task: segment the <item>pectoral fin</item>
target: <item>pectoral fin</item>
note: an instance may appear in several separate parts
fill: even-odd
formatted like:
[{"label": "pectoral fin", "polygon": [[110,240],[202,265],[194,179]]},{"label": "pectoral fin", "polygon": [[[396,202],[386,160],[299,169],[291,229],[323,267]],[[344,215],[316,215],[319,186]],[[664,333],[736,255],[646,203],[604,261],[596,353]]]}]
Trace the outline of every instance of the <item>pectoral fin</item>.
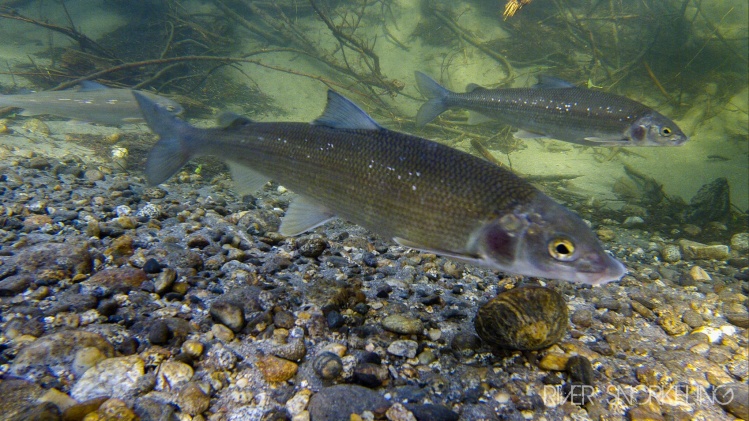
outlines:
[{"label": "pectoral fin", "polygon": [[235,191],[242,196],[257,192],[259,190],[269,181],[269,178],[245,166],[229,160],[227,163],[229,167]]},{"label": "pectoral fin", "polygon": [[330,210],[325,207],[306,198],[300,196],[293,199],[282,220],[279,232],[285,236],[295,236],[321,225],[334,218],[335,216]]},{"label": "pectoral fin", "polygon": [[610,136],[608,137],[587,137],[583,139],[586,141],[602,145],[624,145],[629,141],[626,137],[622,136]]}]

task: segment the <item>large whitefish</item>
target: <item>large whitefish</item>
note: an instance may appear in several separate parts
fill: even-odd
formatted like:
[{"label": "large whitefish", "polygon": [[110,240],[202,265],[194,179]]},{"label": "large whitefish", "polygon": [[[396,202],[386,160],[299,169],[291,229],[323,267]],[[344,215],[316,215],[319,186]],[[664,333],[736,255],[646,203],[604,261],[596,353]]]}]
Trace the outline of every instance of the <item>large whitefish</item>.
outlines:
[{"label": "large whitefish", "polygon": [[399,244],[486,267],[517,274],[574,281],[596,285],[620,279],[626,272],[625,266],[606,253],[589,227],[577,216],[511,172],[474,156],[426,139],[385,129],[354,104],[336,92],[329,91],[327,107],[321,117],[311,123],[257,122],[237,116],[227,119],[224,127],[203,129],[194,127],[174,116],[146,96],[134,92],[148,126],[161,138],[147,156],[146,175],[151,184],[163,183],[193,157],[213,154],[228,163],[235,183],[241,192],[253,192],[272,179],[298,194],[283,217],[280,232],[284,235],[297,235],[320,225],[336,216],[360,225]]}]

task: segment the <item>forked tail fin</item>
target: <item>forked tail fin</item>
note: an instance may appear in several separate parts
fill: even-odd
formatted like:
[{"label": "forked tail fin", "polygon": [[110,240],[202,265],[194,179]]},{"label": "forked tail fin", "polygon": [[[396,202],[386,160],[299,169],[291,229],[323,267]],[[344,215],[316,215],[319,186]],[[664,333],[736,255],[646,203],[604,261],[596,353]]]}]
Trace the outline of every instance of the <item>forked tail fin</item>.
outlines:
[{"label": "forked tail fin", "polygon": [[148,182],[152,185],[157,185],[165,181],[173,175],[195,155],[195,151],[190,148],[188,135],[193,128],[187,123],[177,118],[157,103],[136,91],[132,92],[139,105],[144,118],[150,129],[159,136],[159,140],[148,154],[145,171]]},{"label": "forked tail fin", "polygon": [[421,93],[430,99],[422,105],[417,114],[416,119],[416,123],[418,127],[422,127],[434,119],[449,108],[445,102],[451,92],[433,79],[423,73],[416,71],[415,76],[417,84]]}]

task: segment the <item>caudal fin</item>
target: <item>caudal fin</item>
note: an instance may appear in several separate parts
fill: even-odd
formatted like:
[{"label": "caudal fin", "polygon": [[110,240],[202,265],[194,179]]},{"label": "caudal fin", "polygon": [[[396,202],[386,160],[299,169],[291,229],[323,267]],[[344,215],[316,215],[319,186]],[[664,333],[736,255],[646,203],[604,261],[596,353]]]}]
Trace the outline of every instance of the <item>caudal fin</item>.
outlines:
[{"label": "caudal fin", "polygon": [[422,105],[417,114],[416,119],[416,123],[418,127],[422,127],[434,119],[449,108],[446,104],[446,100],[451,92],[442,86],[437,82],[422,72],[416,71],[415,76],[418,87],[421,93],[429,99]]},{"label": "caudal fin", "polygon": [[188,145],[188,133],[193,127],[173,116],[169,111],[139,92],[133,91],[134,96],[139,105],[144,118],[150,129],[159,136],[159,140],[148,154],[145,172],[149,184],[157,185],[165,181],[173,175],[194,156],[194,151]]}]

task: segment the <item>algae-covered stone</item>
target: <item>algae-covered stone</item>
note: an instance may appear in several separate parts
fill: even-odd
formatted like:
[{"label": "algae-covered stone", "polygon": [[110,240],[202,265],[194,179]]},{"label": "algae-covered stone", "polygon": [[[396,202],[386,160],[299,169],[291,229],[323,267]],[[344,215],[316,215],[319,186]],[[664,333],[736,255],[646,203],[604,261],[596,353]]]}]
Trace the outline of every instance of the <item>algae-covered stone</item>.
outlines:
[{"label": "algae-covered stone", "polygon": [[517,288],[501,293],[479,308],[474,324],[478,334],[485,342],[495,347],[501,348],[523,350],[535,350],[545,348],[559,341],[567,331],[568,325],[568,314],[566,302],[560,294],[548,288],[534,286]]}]

